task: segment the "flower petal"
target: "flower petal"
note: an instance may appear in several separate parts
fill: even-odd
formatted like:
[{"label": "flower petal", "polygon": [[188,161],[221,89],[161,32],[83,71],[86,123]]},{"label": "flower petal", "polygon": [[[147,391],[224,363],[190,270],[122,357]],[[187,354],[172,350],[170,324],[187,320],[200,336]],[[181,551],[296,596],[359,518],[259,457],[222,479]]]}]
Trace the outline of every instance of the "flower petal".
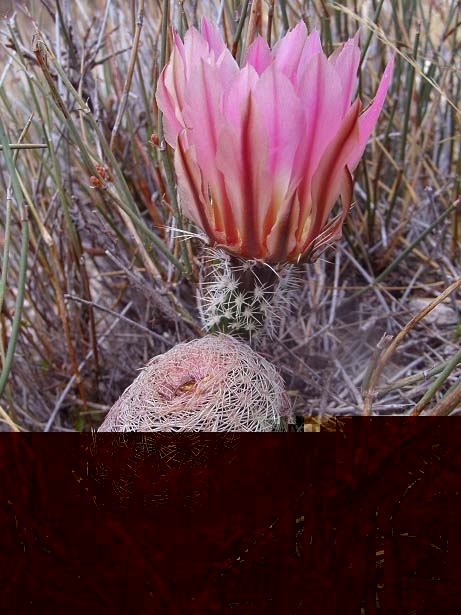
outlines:
[{"label": "flower petal", "polygon": [[240,240],[239,254],[246,257],[255,258],[262,258],[264,254],[262,239],[262,223],[270,197],[269,187],[268,154],[268,140],[259,115],[256,111],[252,93],[250,92],[243,104],[239,129],[230,126],[224,127],[220,134],[216,160],[217,166],[223,173],[225,180],[226,191],[235,216],[236,229]]},{"label": "flower petal", "polygon": [[268,138],[269,148],[268,167],[271,196],[270,203],[264,216],[263,227],[263,237],[270,237],[271,248],[272,252],[276,247],[278,233],[270,234],[273,228],[277,223],[277,230],[281,228],[281,221],[287,219],[291,210],[291,198],[301,178],[301,174],[295,175],[294,161],[306,130],[306,121],[301,103],[290,80],[272,64],[262,75],[255,86],[253,98],[256,104],[256,111],[259,115]]},{"label": "flower petal", "polygon": [[343,92],[342,118],[346,115],[352,101],[352,97],[357,81],[357,72],[360,60],[359,38],[360,32],[358,31],[355,36],[347,41],[341,48],[337,50],[330,56],[329,61],[335,68],[342,82]]},{"label": "flower petal", "polygon": [[[346,115],[336,136],[327,149],[321,160],[312,180],[311,193],[311,207],[305,219],[301,219],[298,231],[299,242],[302,252],[308,249],[314,239],[321,234],[337,199],[341,192],[347,194],[344,189],[345,181],[345,169],[351,153],[357,145],[359,138],[358,118],[361,102],[357,100]],[[343,203],[343,212],[349,208],[351,202]]]},{"label": "flower petal", "polygon": [[353,195],[353,182],[352,175],[346,165],[340,175],[339,186],[339,194],[341,198],[342,210],[339,214],[324,227],[320,234],[315,237],[303,252],[300,252],[302,258],[308,257],[312,261],[316,260],[325,249],[332,243],[340,239],[342,235],[342,227],[349,210]]},{"label": "flower petal", "polygon": [[188,102],[184,111],[184,118],[187,129],[188,140],[194,147],[197,163],[206,182],[210,185],[213,201],[214,222],[216,231],[220,232],[225,231],[227,239],[230,243],[235,243],[236,237],[234,215],[227,198],[223,176],[216,163],[217,148],[220,134],[227,123],[221,109],[221,102],[223,94],[224,86],[220,78],[220,69],[215,65],[209,64],[202,58],[191,73],[191,77],[187,85],[185,96]]},{"label": "flower petal", "polygon": [[214,51],[215,56],[216,60],[226,48],[226,46],[224,42],[221,34],[216,24],[210,21],[204,16],[203,16],[201,20],[201,33],[204,39],[208,44],[210,50]]},{"label": "flower petal", "polygon": [[166,84],[168,77],[169,68],[167,65],[163,70],[160,76],[157,88],[156,97],[156,101],[159,109],[163,114],[163,125],[165,138],[168,144],[174,146],[177,137],[182,128],[181,124],[176,117],[176,112],[177,106],[172,96],[170,95],[168,86]]},{"label": "flower petal", "polygon": [[376,94],[373,100],[369,106],[359,119],[359,142],[357,146],[351,154],[348,163],[349,168],[353,171],[357,165],[363,153],[370,135],[376,123],[383,106],[389,85],[394,62],[394,58],[392,58],[387,65]]},{"label": "flower petal", "polygon": [[178,178],[178,189],[181,206],[186,216],[191,219],[212,239],[219,240],[214,231],[214,225],[212,222],[212,213],[207,199],[205,195],[204,183],[200,169],[196,162],[193,147],[188,147],[187,142],[186,133],[182,132],[178,137],[174,160],[176,173]]},{"label": "flower petal", "polygon": [[269,166],[271,174],[285,174],[290,177],[293,165],[293,160],[301,138],[305,130],[306,122],[301,102],[295,92],[293,85],[287,77],[272,65],[259,79],[254,88],[254,99],[264,127],[268,136],[270,152],[269,159]]},{"label": "flower petal", "polygon": [[174,45],[173,50],[176,49],[179,53],[183,61],[184,64],[185,60],[185,57],[184,44],[179,34],[173,29],[172,28],[173,43]]},{"label": "flower petal", "polygon": [[266,251],[265,260],[268,262],[283,262],[287,260],[289,255],[296,247],[296,232],[299,215],[299,198],[296,190],[285,203],[278,213],[276,220],[266,238]]},{"label": "flower petal", "polygon": [[343,94],[341,81],[335,69],[328,63],[327,59],[321,52],[311,58],[302,76],[298,89],[301,101],[304,108],[307,123],[305,157],[303,164],[306,175],[311,176],[326,148],[338,131],[342,119],[340,113],[342,102]]},{"label": "flower petal", "polygon": [[328,146],[336,136],[341,124],[341,117],[340,112],[342,97],[342,85],[335,69],[328,63],[327,59],[321,52],[311,58],[299,84],[299,90],[301,101],[305,111],[306,123],[306,128],[302,143],[294,160],[294,174],[303,177],[299,187],[300,217],[298,235],[302,232],[306,225],[311,205],[311,180]]},{"label": "flower petal", "polygon": [[246,54],[243,66],[252,65],[260,76],[264,71],[272,62],[272,57],[270,49],[265,39],[264,40],[259,34],[256,39],[249,47]]},{"label": "flower petal", "polygon": [[182,114],[185,84],[185,69],[183,59],[182,41],[177,37],[180,41],[175,40],[173,49],[170,60],[167,65],[163,69],[159,79],[156,94],[156,99],[158,107],[164,114],[164,131],[166,141],[173,147],[176,143],[177,136],[184,126]]},{"label": "flower petal", "polygon": [[188,138],[195,147],[197,162],[207,178],[212,181],[216,173],[215,159],[219,132],[223,125],[224,119],[221,110],[221,99],[223,91],[223,85],[220,80],[219,70],[215,65],[207,63],[205,59],[201,59],[191,72],[186,88],[185,97],[187,101],[183,114],[188,133]]},{"label": "flower petal", "polygon": [[280,70],[294,83],[296,78],[298,68],[303,51],[307,36],[307,30],[303,21],[300,21],[295,28],[291,30],[273,47],[272,54],[275,59],[276,66]]},{"label": "flower petal", "polygon": [[[187,31],[184,38],[184,59],[186,79],[187,81],[190,77],[191,72],[201,59],[209,61],[212,59],[210,55],[209,43],[195,27],[191,27]],[[217,58],[213,53],[215,62]]]},{"label": "flower petal", "polygon": [[319,34],[317,30],[313,30],[310,35],[306,39],[300,56],[296,74],[296,86],[300,83],[303,74],[307,67],[312,56],[318,53],[323,53],[322,47]]},{"label": "flower petal", "polygon": [[215,63],[220,68],[221,78],[225,82],[233,77],[233,75],[239,71],[239,67],[235,59],[225,44],[221,34],[216,24],[207,20],[206,17],[202,17],[201,26],[201,31],[203,38],[208,42],[210,53],[207,59],[210,63]]},{"label": "flower petal", "polygon": [[234,76],[231,80],[227,82],[224,93],[222,103],[224,117],[238,129],[241,121],[241,109],[243,102],[247,100],[249,94],[254,88],[258,80],[258,75],[253,66],[248,64]]}]

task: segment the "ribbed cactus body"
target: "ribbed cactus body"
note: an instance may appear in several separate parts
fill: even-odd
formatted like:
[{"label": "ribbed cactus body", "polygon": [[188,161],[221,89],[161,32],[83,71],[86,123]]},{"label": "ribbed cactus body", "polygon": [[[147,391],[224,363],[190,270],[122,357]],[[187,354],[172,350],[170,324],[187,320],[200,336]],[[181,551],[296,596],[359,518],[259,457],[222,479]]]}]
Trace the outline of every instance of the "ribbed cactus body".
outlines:
[{"label": "ribbed cactus body", "polygon": [[237,258],[220,249],[208,248],[202,257],[197,295],[197,300],[202,324],[207,331],[219,331],[243,337],[253,342],[261,341],[265,337],[273,338],[278,335],[281,327],[296,300],[300,286],[299,275],[295,265],[283,265],[271,266],[255,260]]},{"label": "ribbed cactus body", "polygon": [[136,431],[140,432],[241,431],[274,431],[283,430],[283,418],[289,415],[291,406],[281,377],[273,365],[246,344],[227,335],[208,335],[202,338],[179,344],[167,352],[153,358],[110,410],[99,430],[113,432]]}]

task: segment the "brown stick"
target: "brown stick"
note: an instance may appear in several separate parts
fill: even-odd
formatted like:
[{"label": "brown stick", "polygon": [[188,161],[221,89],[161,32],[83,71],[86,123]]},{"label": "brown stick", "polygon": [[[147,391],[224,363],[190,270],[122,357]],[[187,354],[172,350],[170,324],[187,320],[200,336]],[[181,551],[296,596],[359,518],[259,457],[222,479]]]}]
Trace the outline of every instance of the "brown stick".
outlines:
[{"label": "brown stick", "polygon": [[249,20],[244,52],[242,55],[243,56],[255,38],[257,34],[260,30],[261,18],[261,0],[253,0],[251,7]]},{"label": "brown stick", "polygon": [[130,60],[119,107],[111,136],[110,145],[110,149],[113,150],[114,141],[120,125],[123,115],[125,111],[135,66],[139,46],[139,42],[143,23],[144,13],[144,0],[139,0],[133,44],[131,49]]},{"label": "brown stick", "polygon": [[445,396],[441,401],[426,413],[426,416],[443,416],[447,414],[461,404],[461,384],[458,384],[453,391]]},{"label": "brown stick", "polygon": [[406,335],[412,329],[436,307],[441,303],[454,291],[461,286],[461,278],[460,277],[428,305],[412,318],[396,336],[386,349],[377,360],[368,382],[366,389],[368,393],[368,400],[364,408],[363,414],[367,415],[371,414],[371,397],[377,385],[384,367],[391,357],[397,346]]}]

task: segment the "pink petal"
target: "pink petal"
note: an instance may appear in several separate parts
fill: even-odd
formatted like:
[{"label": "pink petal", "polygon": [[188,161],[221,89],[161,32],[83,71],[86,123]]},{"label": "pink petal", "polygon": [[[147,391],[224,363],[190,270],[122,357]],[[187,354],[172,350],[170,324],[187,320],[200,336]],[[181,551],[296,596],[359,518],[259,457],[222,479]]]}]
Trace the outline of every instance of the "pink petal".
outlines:
[{"label": "pink petal", "polygon": [[348,163],[349,168],[353,171],[357,165],[362,155],[367,143],[369,137],[376,123],[383,106],[385,100],[391,77],[394,63],[394,57],[392,57],[386,67],[376,94],[370,105],[363,114],[359,117],[359,142],[357,146],[351,154]]},{"label": "pink petal", "polygon": [[268,137],[269,149],[268,165],[271,194],[270,203],[264,216],[263,231],[263,237],[268,237],[271,251],[275,251],[280,237],[277,231],[271,232],[274,226],[280,229],[282,219],[286,219],[289,215],[291,198],[301,178],[300,175],[294,175],[294,160],[306,131],[306,121],[301,103],[290,80],[272,64],[263,74],[255,86],[253,98],[256,104],[255,111],[259,114],[261,123]]},{"label": "pink petal", "polygon": [[209,21],[204,17],[202,17],[201,26],[201,32],[204,39],[208,44],[209,48],[208,59],[211,63],[215,62],[221,68],[222,78],[231,78],[239,69],[237,62],[225,44],[218,28],[214,23]]},{"label": "pink petal", "polygon": [[254,68],[260,76],[264,71],[272,62],[272,58],[270,49],[265,39],[264,40],[259,34],[256,39],[249,47],[247,51],[243,65],[244,67],[248,64],[254,67]]},{"label": "pink petal", "polygon": [[229,49],[226,48],[221,54],[218,58],[216,64],[219,70],[221,82],[224,84],[229,84],[240,71],[240,68],[237,63],[235,59],[232,55]]},{"label": "pink petal", "polygon": [[214,23],[210,21],[203,15],[201,22],[201,33],[204,39],[208,44],[210,51],[213,49],[216,60],[221,54],[226,47],[221,34],[218,28]]},{"label": "pink petal", "polygon": [[196,160],[195,148],[187,143],[187,134],[184,130],[178,138],[175,154],[175,168],[178,179],[178,190],[181,204],[184,214],[195,222],[216,243],[223,244],[230,247],[238,244],[238,236],[236,230],[234,216],[224,188],[224,180],[221,173],[218,177],[218,185],[210,186]]},{"label": "pink petal", "polygon": [[[361,103],[357,100],[346,115],[334,139],[330,144],[322,158],[312,180],[311,193],[311,207],[309,224],[307,226],[303,220],[298,231],[298,235],[303,252],[308,249],[312,242],[321,235],[322,231],[338,197],[342,193],[347,196],[348,175],[347,162],[359,139],[358,117]],[[343,216],[345,216],[350,205],[350,202],[343,202]]]},{"label": "pink petal", "polygon": [[179,45],[175,43],[170,60],[171,72],[167,75],[170,79],[167,86],[175,103],[176,111],[176,116],[179,122],[183,125],[182,116],[182,110],[184,106],[184,93],[186,81],[185,78],[185,69],[182,42],[178,35]]},{"label": "pink petal", "polygon": [[192,27],[186,32],[184,39],[184,59],[186,79],[189,79],[193,67],[197,65],[201,59],[210,59],[210,55],[209,44],[202,35],[196,28]]},{"label": "pink petal", "polygon": [[223,90],[223,86],[219,77],[219,69],[214,65],[207,63],[204,59],[200,59],[197,65],[192,70],[186,87],[185,98],[187,102],[183,114],[185,123],[187,127],[189,140],[195,147],[197,162],[207,177],[211,182],[216,172],[215,160],[218,136],[224,122],[220,103]]},{"label": "pink petal", "polygon": [[341,199],[342,209],[340,214],[339,214],[325,226],[320,234],[316,236],[303,252],[303,258],[308,256],[311,261],[316,260],[327,247],[341,238],[342,234],[342,227],[348,214],[353,195],[353,178],[347,166],[345,166],[340,176],[338,189]]},{"label": "pink petal", "polygon": [[282,72],[276,70],[275,66],[271,66],[260,78],[254,88],[254,100],[257,106],[257,110],[261,115],[261,119],[269,139],[270,154],[269,165],[271,174],[278,173],[282,170],[291,172],[294,156],[301,138],[305,131],[305,123],[304,110],[291,82]]},{"label": "pink petal", "polygon": [[182,115],[185,81],[184,66],[180,51],[175,45],[170,60],[161,73],[158,83],[156,95],[157,105],[164,115],[164,125],[165,139],[171,146],[175,145],[177,136],[179,132],[184,126]]},{"label": "pink petal", "polygon": [[294,163],[295,167],[295,174],[303,178],[299,188],[300,210],[300,229],[304,228],[309,215],[310,191],[312,178],[326,149],[336,136],[341,124],[340,110],[342,102],[342,88],[341,81],[335,70],[328,62],[326,57],[322,54],[317,54],[312,57],[307,66],[298,85],[298,89],[304,109],[307,124],[303,142],[297,153]]},{"label": "pink petal", "polygon": [[174,48],[172,49],[176,49],[179,52],[184,64],[185,60],[184,44],[178,33],[173,29],[172,28],[172,32]]},{"label": "pink petal", "polygon": [[309,36],[307,37],[299,59],[299,62],[296,73],[296,85],[302,80],[302,76],[307,67],[312,56],[318,53],[323,53],[319,34],[317,30],[313,30]]},{"label": "pink petal", "polygon": [[270,176],[267,163],[268,157],[268,141],[258,113],[256,112],[253,97],[250,92],[241,111],[241,121],[238,130],[230,126],[225,127],[220,134],[216,162],[218,167],[224,175],[226,191],[235,216],[236,230],[240,240],[239,255],[254,258],[262,258],[264,254],[262,239],[262,223],[270,197],[269,186]]},{"label": "pink petal", "polygon": [[217,148],[220,135],[227,123],[221,109],[221,102],[224,86],[220,79],[220,71],[218,67],[201,59],[199,63],[191,73],[191,77],[187,85],[185,96],[188,102],[184,110],[184,117],[189,142],[194,146],[196,160],[204,179],[210,186],[213,197],[213,205],[215,229],[219,232],[224,231],[228,241],[233,244],[236,240],[234,216],[226,195],[223,175],[216,165]]},{"label": "pink petal", "polygon": [[240,125],[241,119],[241,111],[242,105],[246,100],[258,81],[258,75],[254,67],[248,64],[242,69],[237,72],[226,84],[224,91],[222,102],[223,116],[234,125],[237,130]]},{"label": "pink petal", "polygon": [[357,72],[360,59],[360,50],[358,46],[359,42],[359,32],[357,32],[354,38],[350,39],[339,49],[335,51],[329,59],[329,61],[335,68],[342,82],[343,90],[343,95],[342,118],[346,115],[352,101],[352,97],[357,80]]},{"label": "pink petal", "polygon": [[268,262],[285,262],[288,258],[289,254],[293,251],[296,245],[296,235],[297,223],[299,216],[299,198],[295,191],[286,201],[271,230],[266,239],[266,251],[265,260]]},{"label": "pink petal", "polygon": [[296,78],[298,68],[303,51],[307,36],[307,30],[303,21],[300,21],[297,26],[288,32],[274,47],[272,51],[276,66],[280,70],[294,83]]},{"label": "pink petal", "polygon": [[343,95],[341,81],[336,71],[328,62],[326,57],[322,54],[316,54],[310,60],[303,74],[302,79],[298,86],[301,103],[304,108],[307,124],[306,134],[307,138],[306,157],[304,164],[305,174],[310,176],[316,167],[327,146],[337,133],[342,119],[340,113]]},{"label": "pink petal", "polygon": [[214,233],[213,215],[207,199],[205,195],[205,188],[200,169],[195,160],[193,147],[187,147],[186,138],[185,133],[181,133],[178,138],[174,161],[176,173],[178,178],[178,189],[181,206],[186,216],[194,221],[211,239],[217,240],[221,239]]}]

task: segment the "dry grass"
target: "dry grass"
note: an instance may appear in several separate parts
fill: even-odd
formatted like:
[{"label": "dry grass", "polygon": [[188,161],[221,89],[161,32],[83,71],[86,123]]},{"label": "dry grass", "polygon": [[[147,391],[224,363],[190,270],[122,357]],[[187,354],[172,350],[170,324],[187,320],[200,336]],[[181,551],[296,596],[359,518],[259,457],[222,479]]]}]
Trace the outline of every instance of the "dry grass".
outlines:
[{"label": "dry grass", "polygon": [[[158,121],[153,95],[162,60],[162,41],[171,44],[170,36],[162,37],[161,2],[62,2],[29,3],[1,24],[0,131],[2,146],[1,169],[0,247],[3,259],[0,292],[1,423],[4,429],[77,431],[98,427],[104,415],[144,363],[178,343],[201,335],[195,301],[197,243],[179,240],[176,229],[190,230],[177,209],[169,152],[156,145]],[[459,290],[461,245],[460,174],[460,6],[456,0],[427,2],[420,0],[322,2],[261,2],[262,14],[241,15],[241,3],[225,0],[221,17],[228,44],[239,50],[257,27],[265,35],[272,20],[272,42],[302,16],[310,27],[319,26],[327,50],[352,35],[360,24],[364,57],[360,86],[362,100],[371,99],[386,60],[393,51],[398,57],[386,106],[355,178],[355,201],[340,245],[306,268],[301,308],[285,321],[282,334],[262,350],[280,369],[306,430],[319,420],[306,417],[368,414],[455,413],[461,398],[460,304]],[[217,20],[220,3],[171,2],[168,21],[182,31],[204,13]],[[239,39],[237,16],[242,18],[243,29]],[[23,149],[7,148],[21,141]]]}]

